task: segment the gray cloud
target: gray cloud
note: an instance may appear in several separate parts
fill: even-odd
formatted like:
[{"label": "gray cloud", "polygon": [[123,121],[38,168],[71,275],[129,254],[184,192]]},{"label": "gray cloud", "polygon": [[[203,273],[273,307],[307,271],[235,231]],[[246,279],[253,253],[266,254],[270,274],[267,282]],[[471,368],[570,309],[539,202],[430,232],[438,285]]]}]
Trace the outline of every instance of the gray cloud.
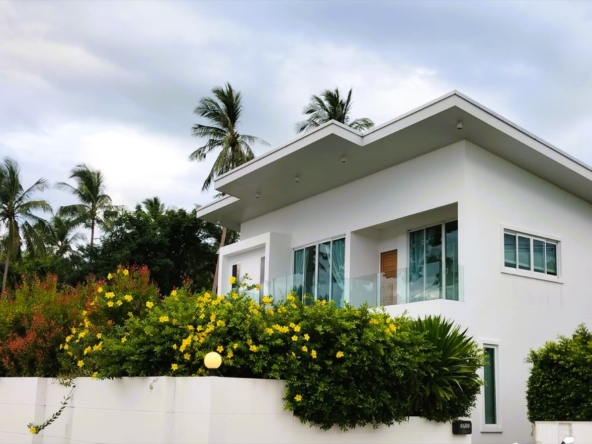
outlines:
[{"label": "gray cloud", "polygon": [[[591,135],[592,101],[592,5],[585,2],[536,3],[532,2],[230,2],[11,2],[0,3],[0,155],[10,155],[19,161],[28,180],[44,175],[53,181],[64,180],[74,164],[85,161],[105,170],[113,196],[128,206],[155,193],[171,205],[187,207],[208,201],[212,195],[199,192],[210,164],[186,163],[187,155],[200,144],[188,135],[197,117],[191,113],[200,98],[227,80],[242,91],[246,102],[242,130],[278,145],[295,137],[293,127],[310,95],[328,87],[354,88],[354,115],[372,117],[378,124],[452,89],[459,89],[489,107],[592,165]],[[48,197],[62,205],[69,197],[53,191]]]}]

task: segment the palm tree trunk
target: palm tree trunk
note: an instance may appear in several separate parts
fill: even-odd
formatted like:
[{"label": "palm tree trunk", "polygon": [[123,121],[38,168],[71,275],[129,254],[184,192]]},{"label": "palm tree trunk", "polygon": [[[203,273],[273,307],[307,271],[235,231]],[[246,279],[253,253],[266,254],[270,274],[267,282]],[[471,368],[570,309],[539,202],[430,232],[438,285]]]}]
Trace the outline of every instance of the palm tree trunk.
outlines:
[{"label": "palm tree trunk", "polygon": [[220,251],[221,249],[224,245],[227,231],[226,227],[223,227],[222,231],[218,257],[216,265],[213,284],[212,291],[212,295],[216,295],[217,290],[218,278],[220,262]]},{"label": "palm tree trunk", "polygon": [[6,258],[4,270],[2,287],[2,291],[0,294],[0,296],[4,294],[6,286],[7,281],[7,277],[9,264],[9,254],[8,247],[6,253]]},{"label": "palm tree trunk", "polygon": [[91,232],[90,247],[91,253],[93,249],[94,238],[95,222],[93,218],[91,221]]}]

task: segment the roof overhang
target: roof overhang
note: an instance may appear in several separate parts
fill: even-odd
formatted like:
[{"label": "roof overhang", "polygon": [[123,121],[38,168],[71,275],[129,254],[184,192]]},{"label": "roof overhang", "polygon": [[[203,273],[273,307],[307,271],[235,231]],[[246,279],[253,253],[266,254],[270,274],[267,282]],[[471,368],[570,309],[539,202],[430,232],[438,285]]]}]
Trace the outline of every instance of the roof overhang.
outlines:
[{"label": "roof overhang", "polygon": [[[592,168],[579,161],[458,92],[454,91],[380,126],[363,136],[340,123],[330,122],[219,177],[215,182],[216,189],[228,196],[198,209],[198,217],[237,230],[242,223],[286,206],[436,150],[462,140],[467,140],[587,201],[592,203]],[[458,121],[463,121],[463,130],[456,129]]]}]

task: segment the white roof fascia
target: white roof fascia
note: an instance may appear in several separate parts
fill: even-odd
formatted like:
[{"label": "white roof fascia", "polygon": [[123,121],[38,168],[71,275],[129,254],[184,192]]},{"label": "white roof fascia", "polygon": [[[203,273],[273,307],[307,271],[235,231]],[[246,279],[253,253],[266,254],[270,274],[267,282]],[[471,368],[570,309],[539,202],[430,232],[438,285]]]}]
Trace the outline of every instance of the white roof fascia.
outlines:
[{"label": "white roof fascia", "polygon": [[273,162],[303,148],[312,143],[331,135],[336,135],[342,138],[358,145],[362,145],[362,135],[348,126],[335,121],[330,121],[323,125],[282,146],[261,155],[242,165],[220,176],[216,179],[214,184],[216,189]]},{"label": "white roof fascia", "polygon": [[207,204],[198,208],[196,212],[196,217],[199,218],[213,212],[232,204],[241,200],[232,196],[227,195],[222,197]]}]

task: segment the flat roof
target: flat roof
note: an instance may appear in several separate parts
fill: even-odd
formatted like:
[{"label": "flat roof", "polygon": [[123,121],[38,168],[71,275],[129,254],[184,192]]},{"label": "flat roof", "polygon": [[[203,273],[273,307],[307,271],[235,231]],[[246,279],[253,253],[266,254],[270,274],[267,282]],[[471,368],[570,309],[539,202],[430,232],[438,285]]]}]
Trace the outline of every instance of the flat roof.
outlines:
[{"label": "flat roof", "polygon": [[[592,203],[592,168],[457,91],[452,92],[385,123],[362,135],[343,124],[332,121],[302,135],[290,142],[266,153],[217,178],[214,187],[226,196],[198,209],[197,217],[238,230],[242,223],[305,199],[428,153],[461,140],[467,140],[587,201]],[[459,131],[456,127],[458,121],[463,121],[463,129]],[[295,183],[297,175],[300,182]]]}]

